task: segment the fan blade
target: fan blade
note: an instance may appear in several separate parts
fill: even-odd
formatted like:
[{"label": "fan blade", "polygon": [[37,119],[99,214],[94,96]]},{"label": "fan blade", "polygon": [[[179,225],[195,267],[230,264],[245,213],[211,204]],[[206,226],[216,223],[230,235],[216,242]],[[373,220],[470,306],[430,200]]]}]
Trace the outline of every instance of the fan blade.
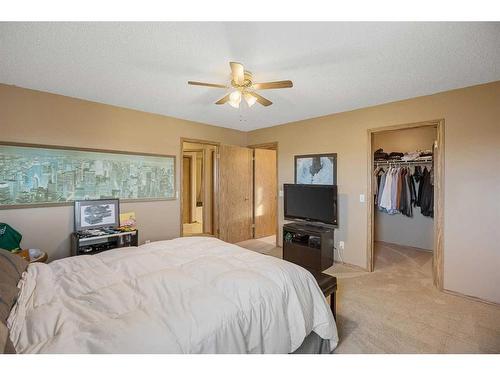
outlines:
[{"label": "fan blade", "polygon": [[238,84],[243,84],[244,80],[244,68],[242,64],[237,62],[230,62],[230,66],[231,68],[233,81]]},{"label": "fan blade", "polygon": [[257,101],[258,102],[262,105],[267,107],[268,106],[269,106],[274,103],[271,102],[271,101],[258,94],[254,92],[249,92],[249,94],[255,97]]},{"label": "fan blade", "polygon": [[215,104],[219,105],[224,104],[230,100],[230,94],[228,94],[222,98],[215,103]]},{"label": "fan blade", "polygon": [[285,80],[283,81],[267,82],[261,83],[257,83],[253,84],[252,88],[257,90],[270,89],[290,88],[293,87],[293,82],[289,80]]},{"label": "fan blade", "polygon": [[218,84],[207,83],[194,81],[188,81],[188,84],[191,85],[204,86],[218,88],[228,88],[226,85]]}]

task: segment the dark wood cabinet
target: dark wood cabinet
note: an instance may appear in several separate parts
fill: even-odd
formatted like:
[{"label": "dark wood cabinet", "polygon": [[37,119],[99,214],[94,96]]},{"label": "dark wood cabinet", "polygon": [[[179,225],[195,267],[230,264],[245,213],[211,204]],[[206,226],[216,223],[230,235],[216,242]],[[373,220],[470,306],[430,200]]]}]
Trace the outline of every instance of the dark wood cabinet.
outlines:
[{"label": "dark wood cabinet", "polygon": [[91,255],[99,253],[103,251],[124,247],[138,246],[138,230],[125,232],[89,237],[83,237],[77,232],[71,233],[71,256],[82,255]]},{"label": "dark wood cabinet", "polygon": [[312,270],[322,271],[332,266],[334,261],[334,229],[306,224],[298,223],[291,223],[283,225],[283,259]]}]

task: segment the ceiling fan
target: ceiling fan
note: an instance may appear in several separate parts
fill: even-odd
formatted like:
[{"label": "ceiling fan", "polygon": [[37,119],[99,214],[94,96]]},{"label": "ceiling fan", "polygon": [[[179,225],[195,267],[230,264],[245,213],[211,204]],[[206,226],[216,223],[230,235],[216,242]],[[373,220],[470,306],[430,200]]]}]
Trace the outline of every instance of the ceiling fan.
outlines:
[{"label": "ceiling fan", "polygon": [[256,92],[256,90],[290,88],[294,86],[291,80],[280,81],[259,83],[254,83],[252,77],[252,73],[245,70],[242,64],[237,62],[230,62],[231,72],[231,81],[230,85],[208,83],[193,81],[188,81],[188,84],[193,85],[217,88],[231,89],[232,91],[216,102],[215,104],[219,105],[227,103],[238,109],[243,97],[250,108],[252,106],[257,102],[264,106],[269,106],[273,103]]}]

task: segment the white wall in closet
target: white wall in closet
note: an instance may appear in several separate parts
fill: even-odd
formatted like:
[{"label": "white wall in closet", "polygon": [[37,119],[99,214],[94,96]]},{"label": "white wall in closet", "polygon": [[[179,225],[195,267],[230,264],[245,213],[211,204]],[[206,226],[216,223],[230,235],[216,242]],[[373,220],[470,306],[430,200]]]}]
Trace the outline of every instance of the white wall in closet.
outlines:
[{"label": "white wall in closet", "polygon": [[[390,215],[386,213],[375,210],[375,240],[415,247],[428,250],[433,250],[434,232],[434,220],[421,214],[419,207],[414,207],[413,212],[413,217],[408,217],[401,214]],[[395,152],[406,152],[418,150],[428,150],[432,148],[433,143],[436,138],[436,129],[433,127],[420,127],[422,128],[407,129],[373,134],[373,151],[382,148],[386,153]]]}]

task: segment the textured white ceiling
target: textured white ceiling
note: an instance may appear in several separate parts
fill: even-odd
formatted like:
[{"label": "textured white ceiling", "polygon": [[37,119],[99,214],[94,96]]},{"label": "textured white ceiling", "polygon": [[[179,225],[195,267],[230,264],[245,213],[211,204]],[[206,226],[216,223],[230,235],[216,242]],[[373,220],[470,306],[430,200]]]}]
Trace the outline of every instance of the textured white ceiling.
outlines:
[{"label": "textured white ceiling", "polygon": [[[264,23],[165,23],[0,23],[0,82],[125,107],[242,130],[249,130],[403,99],[476,84],[500,80],[500,23]],[[212,104],[225,94],[225,90],[188,86],[187,80],[226,83],[229,79],[229,61],[241,61],[253,74],[256,81],[292,79],[295,85],[290,89],[260,91],[275,103],[271,106],[234,109],[228,105],[218,106]]]}]

